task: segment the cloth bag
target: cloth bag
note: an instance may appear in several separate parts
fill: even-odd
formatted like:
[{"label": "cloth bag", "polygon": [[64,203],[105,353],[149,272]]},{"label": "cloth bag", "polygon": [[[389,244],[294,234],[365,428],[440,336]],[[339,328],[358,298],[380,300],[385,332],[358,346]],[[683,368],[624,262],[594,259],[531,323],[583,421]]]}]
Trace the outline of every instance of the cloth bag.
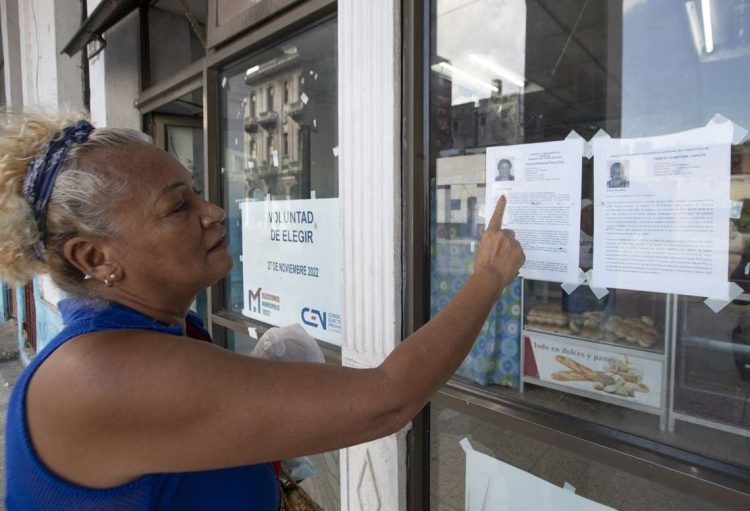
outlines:
[{"label": "cloth bag", "polygon": [[305,490],[282,468],[279,482],[281,501],[280,511],[323,511],[323,508],[313,500]]}]

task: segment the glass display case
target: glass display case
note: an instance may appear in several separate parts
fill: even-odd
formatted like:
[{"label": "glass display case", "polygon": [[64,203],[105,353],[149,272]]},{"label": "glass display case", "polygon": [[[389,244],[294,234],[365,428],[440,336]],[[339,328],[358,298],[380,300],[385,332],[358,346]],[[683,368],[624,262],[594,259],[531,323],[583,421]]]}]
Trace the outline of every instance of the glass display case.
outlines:
[{"label": "glass display case", "polygon": [[670,348],[670,309],[672,297],[668,295],[621,290],[613,290],[599,299],[588,286],[580,286],[570,293],[564,292],[559,283],[525,280],[523,290],[523,319],[522,384],[531,383],[659,415],[662,429],[668,425],[668,373]]}]

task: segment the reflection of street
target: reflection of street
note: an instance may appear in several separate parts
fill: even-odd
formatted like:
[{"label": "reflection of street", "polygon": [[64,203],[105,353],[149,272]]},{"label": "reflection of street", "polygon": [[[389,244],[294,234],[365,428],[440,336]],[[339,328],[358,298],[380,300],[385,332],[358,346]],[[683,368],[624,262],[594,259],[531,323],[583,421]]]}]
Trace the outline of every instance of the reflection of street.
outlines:
[{"label": "reflection of street", "polygon": [[678,334],[676,364],[675,393],[675,410],[688,416],[750,431],[750,412],[747,408],[747,402],[750,398],[750,302],[733,302],[716,315],[705,307],[699,300],[684,298],[680,304],[683,309],[684,319]]},{"label": "reflection of street", "polygon": [[[430,486],[431,502],[437,503],[431,508],[443,511],[459,511],[465,509],[465,455],[459,443],[461,439],[468,438],[475,449],[560,486],[567,482],[575,487],[577,494],[620,510],[637,509],[651,509],[663,511],[719,511],[723,509],[654,482],[644,474],[632,474],[524,434],[523,430],[502,425],[494,425],[434,404],[431,408],[431,457]],[[528,400],[540,406],[556,408],[560,412],[579,415],[594,412],[589,400],[567,395],[561,400],[556,392],[538,388],[532,388],[524,392]],[[633,423],[639,412],[619,408],[617,413],[603,414],[605,421],[609,419],[615,427],[623,422]],[[711,439],[695,437],[695,441],[702,444],[708,443]],[[500,392],[512,390],[499,388]]]}]

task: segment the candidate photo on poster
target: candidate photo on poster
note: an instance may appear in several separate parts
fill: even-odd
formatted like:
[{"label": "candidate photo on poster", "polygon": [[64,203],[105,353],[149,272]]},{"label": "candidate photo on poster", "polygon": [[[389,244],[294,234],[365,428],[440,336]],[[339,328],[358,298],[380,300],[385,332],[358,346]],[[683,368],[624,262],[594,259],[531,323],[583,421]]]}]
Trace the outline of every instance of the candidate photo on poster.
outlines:
[{"label": "candidate photo on poster", "polygon": [[607,188],[627,188],[631,185],[628,179],[628,162],[623,160],[617,160],[613,161],[609,161],[608,164],[610,178],[607,182]]},{"label": "candidate photo on poster", "polygon": [[496,167],[495,178],[495,182],[502,181],[515,181],[514,168],[514,158],[510,157],[503,157],[498,160]]}]

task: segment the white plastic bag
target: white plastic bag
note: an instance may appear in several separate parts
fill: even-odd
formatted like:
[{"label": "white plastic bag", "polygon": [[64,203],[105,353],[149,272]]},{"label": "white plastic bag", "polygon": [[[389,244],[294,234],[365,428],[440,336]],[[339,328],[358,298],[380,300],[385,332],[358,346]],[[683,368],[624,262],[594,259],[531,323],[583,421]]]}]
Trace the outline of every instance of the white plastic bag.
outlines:
[{"label": "white plastic bag", "polygon": [[307,333],[300,324],[294,324],[283,327],[275,327],[270,329],[262,336],[250,356],[271,360],[276,360],[294,362],[312,362],[325,363],[325,358],[315,339]]},{"label": "white plastic bag", "polygon": [[[323,354],[314,338],[307,333],[301,325],[296,324],[283,327],[274,327],[268,330],[261,338],[251,353],[251,356],[265,359],[292,362],[312,362],[325,363]],[[285,470],[297,481],[301,481],[310,477],[315,473],[315,464],[307,457],[299,457],[285,460],[281,462]]]}]

